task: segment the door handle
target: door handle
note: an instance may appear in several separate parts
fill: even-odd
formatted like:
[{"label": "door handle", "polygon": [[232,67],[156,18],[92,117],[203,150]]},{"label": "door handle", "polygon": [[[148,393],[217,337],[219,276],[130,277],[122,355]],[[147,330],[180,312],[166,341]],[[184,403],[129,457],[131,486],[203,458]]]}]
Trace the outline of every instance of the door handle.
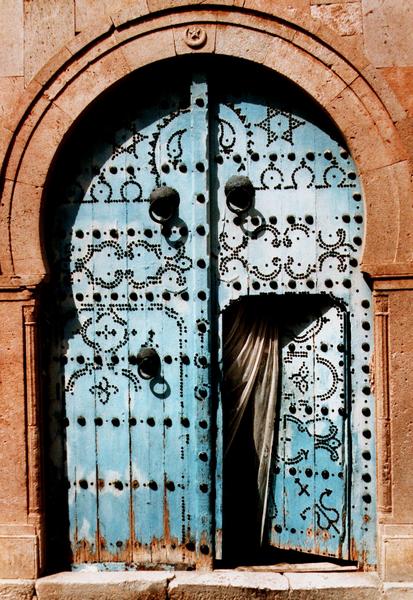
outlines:
[{"label": "door handle", "polygon": [[158,374],[160,367],[160,359],[158,353],[153,348],[147,347],[142,347],[137,356],[137,367],[139,376],[144,379],[152,379]]},{"label": "door handle", "polygon": [[165,186],[161,186],[153,190],[150,195],[149,213],[152,220],[161,224],[165,223],[173,217],[177,210],[180,202],[180,198],[178,192],[173,188]]},{"label": "door handle", "polygon": [[255,195],[255,189],[249,177],[236,175],[229,178],[225,186],[226,203],[229,210],[239,215],[249,211],[253,203]]}]

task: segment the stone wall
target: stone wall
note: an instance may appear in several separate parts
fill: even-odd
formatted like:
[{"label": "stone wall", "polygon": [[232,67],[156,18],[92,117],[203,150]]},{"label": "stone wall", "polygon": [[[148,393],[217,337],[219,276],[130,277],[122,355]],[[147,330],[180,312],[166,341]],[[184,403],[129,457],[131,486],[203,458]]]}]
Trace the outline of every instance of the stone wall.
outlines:
[{"label": "stone wall", "polygon": [[43,517],[41,497],[41,447],[39,435],[39,396],[37,383],[36,318],[37,288],[45,274],[40,233],[42,191],[54,156],[66,132],[84,108],[113,83],[144,64],[191,50],[181,43],[183,23],[196,23],[200,17],[206,25],[209,41],[205,51],[250,58],[284,74],[307,90],[337,122],[350,146],[362,177],[368,217],[363,269],[371,278],[375,301],[375,393],[377,404],[378,479],[380,574],[393,581],[413,580],[413,509],[411,503],[413,464],[409,457],[413,443],[413,406],[411,401],[413,344],[413,314],[412,194],[408,166],[413,164],[413,41],[410,33],[413,5],[405,0],[220,0],[207,2],[188,0],[0,0],[1,43],[0,48],[0,152],[2,203],[0,209],[0,348],[0,455],[0,577],[35,578],[43,569]]},{"label": "stone wall", "polygon": [[[52,56],[74,36],[92,26],[103,17],[134,5],[135,0],[44,0],[3,0],[0,4],[0,21],[3,25],[0,49],[0,117],[14,109],[14,102],[36,73]],[[383,75],[392,88],[411,119],[413,119],[413,42],[411,34],[411,23],[413,19],[413,3],[402,0],[262,0],[253,4],[264,6],[277,5],[311,16],[319,20],[336,32],[355,48],[363,52],[369,60]],[[146,0],[150,9],[157,10],[170,3],[163,0]],[[248,5],[248,0],[222,0],[223,5]],[[201,0],[191,0],[190,4],[202,4]],[[181,0],[175,0],[174,5],[182,4]],[[413,129],[412,121],[409,128]]]}]

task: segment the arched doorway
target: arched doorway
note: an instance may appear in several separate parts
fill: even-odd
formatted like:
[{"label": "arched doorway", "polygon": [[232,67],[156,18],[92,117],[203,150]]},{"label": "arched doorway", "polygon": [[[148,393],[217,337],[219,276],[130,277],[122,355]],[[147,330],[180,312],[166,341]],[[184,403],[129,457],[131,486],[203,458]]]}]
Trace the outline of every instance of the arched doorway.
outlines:
[{"label": "arched doorway", "polygon": [[[266,297],[266,311],[278,311],[280,381],[277,394],[274,433],[267,469],[265,544],[354,560],[352,536],[373,562],[374,511],[371,395],[367,379],[370,338],[369,290],[357,267],[363,228],[363,205],[354,165],[338,133],[311,100],[285,80],[243,63],[221,60],[219,75],[215,63],[180,61],[134,76],[89,112],[59,162],[49,194],[52,287],[47,318],[53,333],[49,362],[52,468],[57,497],[67,495],[69,537],[73,562],[193,566],[221,556],[223,445],[222,403],[222,314],[238,300],[247,297],[254,312],[254,300]],[[235,185],[250,183],[253,193],[231,203],[227,183],[236,176]],[[231,502],[242,501],[243,485],[231,489]],[[224,549],[225,543],[227,505],[224,509]],[[56,521],[52,529],[61,534]]]}]

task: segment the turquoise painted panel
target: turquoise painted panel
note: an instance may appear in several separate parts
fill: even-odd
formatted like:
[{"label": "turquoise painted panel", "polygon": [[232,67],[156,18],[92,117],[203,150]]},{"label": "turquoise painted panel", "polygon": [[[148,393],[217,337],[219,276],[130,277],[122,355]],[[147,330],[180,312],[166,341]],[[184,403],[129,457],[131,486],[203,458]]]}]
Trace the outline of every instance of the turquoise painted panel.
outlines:
[{"label": "turquoise painted panel", "polygon": [[315,296],[306,302],[306,307],[298,305],[293,313],[287,305],[281,307],[284,316],[280,342],[280,385],[281,389],[279,411],[276,425],[278,437],[273,459],[271,512],[268,516],[271,543],[279,547],[291,549],[297,547],[305,551],[336,555],[339,549],[348,547],[348,512],[347,505],[349,477],[348,460],[348,420],[346,364],[345,357],[348,353],[348,338],[346,314],[343,308],[325,297]]},{"label": "turquoise painted panel", "polygon": [[[207,89],[202,76],[183,82],[159,97],[155,92],[145,103],[133,104],[131,114],[113,115],[102,131],[86,143],[71,174],[73,180],[55,197],[54,240],[51,249],[55,304],[54,325],[65,324],[58,332],[52,352],[51,389],[59,385],[61,409],[65,414],[66,462],[69,502],[70,541],[74,563],[171,564],[189,565],[211,559],[212,551],[210,401],[209,313],[206,216],[207,206]],[[164,185],[174,188],[180,196],[179,209],[166,224],[153,221],[149,213],[150,192]],[[146,379],[139,374],[139,350],[152,347],[160,357],[160,367],[154,378]],[[57,411],[54,422],[63,416]]]}]

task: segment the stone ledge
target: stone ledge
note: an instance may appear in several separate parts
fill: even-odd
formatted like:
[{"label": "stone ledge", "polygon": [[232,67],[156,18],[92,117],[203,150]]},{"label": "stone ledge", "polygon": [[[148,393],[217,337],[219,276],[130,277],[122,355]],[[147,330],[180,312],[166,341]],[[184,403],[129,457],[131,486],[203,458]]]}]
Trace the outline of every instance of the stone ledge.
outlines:
[{"label": "stone ledge", "polygon": [[341,600],[358,598],[356,600],[375,600],[381,597],[381,587],[377,574],[351,573],[263,573],[224,571],[216,571],[208,574],[186,573],[176,573],[174,579],[169,583],[168,594],[170,600],[246,600],[252,599],[279,600],[330,600],[335,596]]},{"label": "stone ledge", "polygon": [[265,573],[241,572],[226,570],[218,570],[210,573],[176,573],[168,588],[168,599],[173,600],[257,600],[272,599],[283,600],[289,598],[289,586],[287,578],[281,573]]},{"label": "stone ledge", "polygon": [[0,579],[0,599],[5,600],[51,600],[131,600],[303,600],[380,600],[413,600],[413,582],[395,583],[381,583],[377,575],[369,573],[342,573],[338,572],[322,573],[279,573],[218,570],[210,573],[184,572],[169,573],[165,572],[99,572],[95,571],[67,572],[41,578],[36,581],[20,579]]},{"label": "stone ledge", "polygon": [[[178,572],[172,573],[155,571],[142,572],[103,572],[89,571],[61,573],[38,579],[35,585],[37,600],[125,600],[331,600],[335,598],[342,600],[386,600],[413,599],[413,584],[387,585],[386,590],[387,596],[383,596],[382,586],[377,574],[355,573],[279,573],[218,570],[210,573],[194,572]],[[31,600],[34,586],[33,582],[25,582],[18,587],[15,581],[11,585],[11,592],[16,591],[15,595],[4,595],[0,586],[0,597],[9,600]]]},{"label": "stone ledge", "polygon": [[128,571],[114,572],[83,571],[81,572],[66,572],[41,578],[36,581],[36,590],[37,600],[112,600],[116,597],[116,600],[166,600],[169,580],[173,577],[173,573],[155,571],[141,572]]},{"label": "stone ledge", "polygon": [[384,593],[383,596],[383,600],[413,600],[413,583],[384,583],[383,588]]}]

